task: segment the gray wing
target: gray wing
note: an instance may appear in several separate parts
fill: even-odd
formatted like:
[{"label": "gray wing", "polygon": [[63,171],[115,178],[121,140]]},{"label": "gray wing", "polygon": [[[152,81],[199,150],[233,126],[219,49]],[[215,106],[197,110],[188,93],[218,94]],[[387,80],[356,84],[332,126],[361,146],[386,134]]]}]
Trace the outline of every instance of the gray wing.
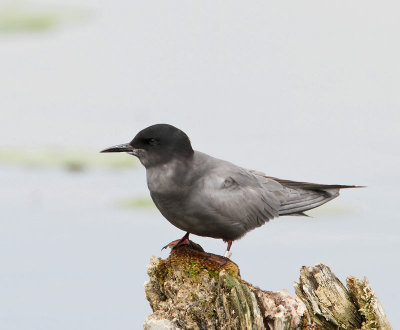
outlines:
[{"label": "gray wing", "polygon": [[186,212],[192,217],[191,226],[186,230],[199,235],[220,238],[227,240],[239,238],[249,231],[280,215],[305,215],[303,212],[321,205],[338,196],[340,188],[350,188],[355,186],[329,185],[323,185],[285,180],[269,177],[262,173],[241,168],[233,164],[196,152],[197,154],[199,168],[208,170],[196,181],[197,189],[193,189],[196,193],[189,196],[190,209]]},{"label": "gray wing", "polygon": [[285,180],[267,176],[263,173],[254,171],[250,171],[254,174],[260,177],[276,181],[281,184],[284,188],[286,198],[282,203],[279,210],[279,215],[306,215],[302,212],[318,207],[339,196],[339,190],[345,188],[357,188],[360,186],[317,184],[313,183]]},{"label": "gray wing", "polygon": [[208,175],[203,190],[204,194],[202,199],[205,207],[216,215],[218,220],[213,224],[217,227],[220,221],[225,223],[225,229],[229,226],[229,230],[232,231],[231,236],[236,235],[235,239],[240,237],[250,230],[260,226],[275,217],[279,216],[279,210],[282,203],[285,198],[284,189],[281,184],[271,179],[260,177],[244,169],[236,167],[232,168],[220,168],[217,171]]}]

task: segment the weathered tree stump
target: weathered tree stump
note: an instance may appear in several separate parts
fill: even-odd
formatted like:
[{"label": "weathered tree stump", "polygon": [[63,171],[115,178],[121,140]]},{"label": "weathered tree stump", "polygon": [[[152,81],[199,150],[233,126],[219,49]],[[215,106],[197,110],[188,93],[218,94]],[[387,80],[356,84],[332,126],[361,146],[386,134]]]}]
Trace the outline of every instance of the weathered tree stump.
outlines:
[{"label": "weathered tree stump", "polygon": [[212,254],[207,253],[198,245],[192,242],[192,246],[181,246],[173,250],[167,259],[152,257],[148,269],[149,280],[145,285],[145,293],[154,313],[144,321],[144,330],[212,329],[363,329],[392,329],[379,302],[367,280],[363,281],[351,276],[347,280],[348,289],[340,282],[327,266],[320,264],[313,267],[303,267],[300,272],[300,282],[294,284],[297,296],[292,298],[286,290],[275,292],[264,291],[242,280],[238,266],[229,259],[222,267],[212,259]]}]

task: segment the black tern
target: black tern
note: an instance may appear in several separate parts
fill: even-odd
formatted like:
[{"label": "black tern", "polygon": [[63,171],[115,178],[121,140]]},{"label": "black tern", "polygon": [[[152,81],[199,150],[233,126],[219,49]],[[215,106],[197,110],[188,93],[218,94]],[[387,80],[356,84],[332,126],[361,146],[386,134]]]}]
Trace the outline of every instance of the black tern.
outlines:
[{"label": "black tern", "polygon": [[173,225],[187,233],[182,239],[172,242],[167,246],[174,247],[189,242],[189,234],[222,239],[228,244],[225,257],[229,258],[232,241],[239,239],[251,230],[279,216],[290,215],[305,215],[305,211],[315,208],[337,197],[341,188],[356,188],[360,186],[317,184],[279,179],[260,172],[246,169],[194,150],[188,137],[183,131],[171,125],[165,124],[157,124],[146,128],[139,132],[131,142],[111,147],[100,152],[125,152],[137,157],[146,169],[147,183],[152,200],[165,218]]}]

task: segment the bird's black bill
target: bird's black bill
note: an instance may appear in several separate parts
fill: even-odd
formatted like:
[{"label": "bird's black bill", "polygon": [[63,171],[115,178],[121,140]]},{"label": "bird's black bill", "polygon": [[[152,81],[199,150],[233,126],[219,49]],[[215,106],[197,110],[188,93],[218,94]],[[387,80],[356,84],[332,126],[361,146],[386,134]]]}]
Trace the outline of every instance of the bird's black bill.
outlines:
[{"label": "bird's black bill", "polygon": [[120,144],[122,145],[118,145],[102,150],[101,153],[121,152],[134,152],[135,149],[129,144]]}]

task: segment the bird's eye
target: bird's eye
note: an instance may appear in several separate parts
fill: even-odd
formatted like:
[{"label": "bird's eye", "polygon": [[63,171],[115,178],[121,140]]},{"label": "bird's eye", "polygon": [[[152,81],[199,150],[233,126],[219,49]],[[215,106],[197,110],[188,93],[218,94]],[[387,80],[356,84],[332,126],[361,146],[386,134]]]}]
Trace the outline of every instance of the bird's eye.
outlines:
[{"label": "bird's eye", "polygon": [[159,144],[159,140],[154,138],[151,138],[147,140],[147,143],[150,145],[155,145]]}]

